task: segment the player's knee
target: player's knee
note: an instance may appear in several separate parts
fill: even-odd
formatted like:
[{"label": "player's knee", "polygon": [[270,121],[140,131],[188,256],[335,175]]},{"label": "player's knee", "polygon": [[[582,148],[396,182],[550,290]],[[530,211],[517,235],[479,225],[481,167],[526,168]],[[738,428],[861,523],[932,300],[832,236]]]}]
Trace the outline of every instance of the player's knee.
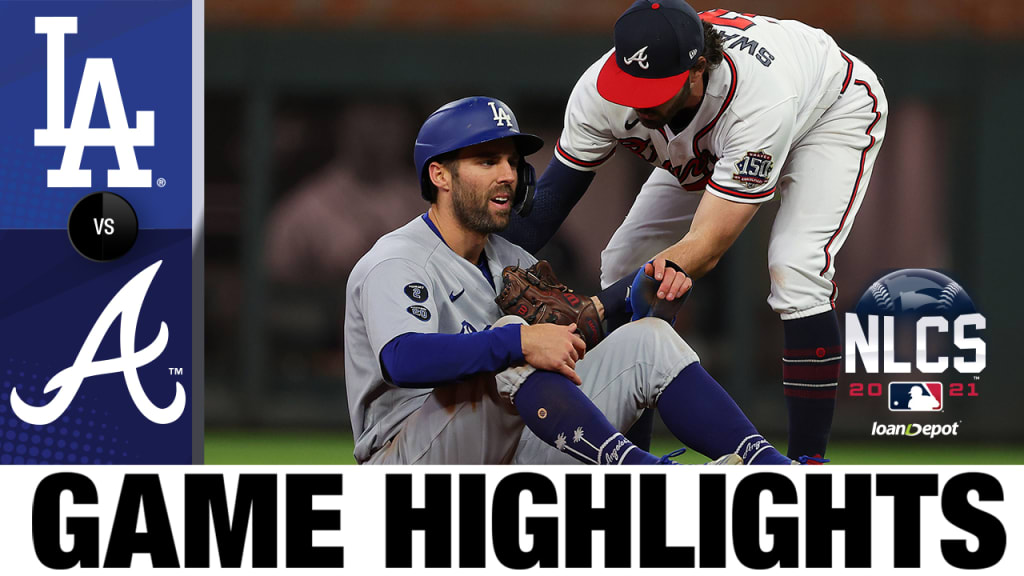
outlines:
[{"label": "player's knee", "polygon": [[681,338],[671,325],[662,319],[654,317],[646,317],[630,323],[626,325],[641,333],[645,338],[649,339],[658,340],[666,338],[677,338],[681,340]]},{"label": "player's knee", "polygon": [[820,274],[821,270],[795,264],[791,261],[769,261],[769,270],[771,281],[771,294],[768,301],[774,311],[785,317],[829,304],[833,295],[834,285]]},{"label": "player's knee", "polygon": [[623,332],[623,337],[636,348],[637,357],[644,359],[649,363],[666,369],[676,366],[685,361],[698,361],[697,355],[675,330],[672,326],[662,319],[650,317],[628,323],[615,332]]},{"label": "player's knee", "polygon": [[808,297],[817,297],[823,291],[831,293],[831,283],[820,274],[820,267],[812,267],[789,261],[770,261],[768,266],[773,292],[780,291],[797,296],[802,300]]},{"label": "player's knee", "polygon": [[527,321],[521,317],[516,315],[507,315],[503,316],[493,323],[491,327],[496,328],[507,325],[511,324],[515,324],[528,325]]},{"label": "player's knee", "polygon": [[790,261],[781,260],[783,261],[770,261],[768,268],[771,280],[774,286],[787,287],[799,283],[806,273],[800,266],[795,265]]}]

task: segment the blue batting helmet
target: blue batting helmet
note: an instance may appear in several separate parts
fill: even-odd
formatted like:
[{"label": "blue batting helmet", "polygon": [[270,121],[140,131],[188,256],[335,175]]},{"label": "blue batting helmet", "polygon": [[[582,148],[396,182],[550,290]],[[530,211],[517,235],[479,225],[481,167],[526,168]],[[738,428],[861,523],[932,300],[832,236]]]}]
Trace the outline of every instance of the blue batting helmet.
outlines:
[{"label": "blue batting helmet", "polygon": [[[414,154],[417,172],[420,178],[421,193],[425,199],[430,200],[434,190],[426,169],[431,162],[443,154],[473,145],[505,138],[513,138],[519,153],[524,157],[537,151],[543,146],[543,140],[535,135],[520,132],[518,123],[510,108],[498,99],[486,97],[468,97],[446,104],[431,114],[421,127],[415,143]],[[532,206],[536,175],[534,168],[522,158],[518,166],[518,180],[513,206],[517,213],[526,216]]]}]

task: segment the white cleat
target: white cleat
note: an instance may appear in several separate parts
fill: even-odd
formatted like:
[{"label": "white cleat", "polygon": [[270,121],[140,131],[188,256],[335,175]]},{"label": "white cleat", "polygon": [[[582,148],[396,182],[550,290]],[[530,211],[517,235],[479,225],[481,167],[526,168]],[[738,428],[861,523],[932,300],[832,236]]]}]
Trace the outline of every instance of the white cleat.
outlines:
[{"label": "white cleat", "polygon": [[707,462],[705,465],[743,465],[743,460],[739,455],[734,453],[730,453],[723,456],[715,460]]}]

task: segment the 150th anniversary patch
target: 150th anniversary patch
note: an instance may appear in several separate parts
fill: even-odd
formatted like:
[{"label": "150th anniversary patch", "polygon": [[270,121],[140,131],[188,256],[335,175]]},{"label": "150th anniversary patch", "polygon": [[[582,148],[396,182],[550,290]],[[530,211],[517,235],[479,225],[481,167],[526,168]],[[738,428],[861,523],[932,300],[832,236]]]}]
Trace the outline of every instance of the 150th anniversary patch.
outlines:
[{"label": "150th anniversary patch", "polygon": [[774,166],[772,156],[762,151],[749,151],[740,161],[735,164],[736,171],[733,175],[733,179],[742,183],[748,188],[755,188],[767,183],[771,172]]}]

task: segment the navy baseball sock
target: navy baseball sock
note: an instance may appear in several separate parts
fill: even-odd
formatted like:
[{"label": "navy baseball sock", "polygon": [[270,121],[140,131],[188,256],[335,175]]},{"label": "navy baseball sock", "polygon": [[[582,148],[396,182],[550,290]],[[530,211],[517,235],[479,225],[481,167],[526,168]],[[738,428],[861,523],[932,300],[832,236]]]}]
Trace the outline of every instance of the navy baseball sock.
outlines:
[{"label": "navy baseball sock", "polygon": [[633,312],[629,297],[629,293],[635,274],[630,274],[596,294],[596,296],[604,306],[604,316],[607,330],[609,334],[619,327],[630,322]]},{"label": "navy baseball sock", "polygon": [[730,396],[706,371],[699,363],[695,362],[682,370],[664,390],[658,400],[657,408],[668,429],[683,443],[704,455],[714,459],[730,453],[735,453],[741,456],[746,464],[790,464],[791,460],[780,453],[764,439]]},{"label": "navy baseball sock", "polygon": [[804,456],[824,456],[832,424],[842,352],[840,332],[836,313],[831,311],[809,317],[783,321],[785,344],[783,356],[783,385],[789,416],[789,441],[787,454],[794,459]]},{"label": "navy baseball sock", "polygon": [[660,464],[659,459],[635,446],[613,427],[604,415],[582,391],[569,379],[557,373],[537,370],[527,378],[516,393],[514,403],[526,425],[542,440],[582,462],[590,464]]}]

